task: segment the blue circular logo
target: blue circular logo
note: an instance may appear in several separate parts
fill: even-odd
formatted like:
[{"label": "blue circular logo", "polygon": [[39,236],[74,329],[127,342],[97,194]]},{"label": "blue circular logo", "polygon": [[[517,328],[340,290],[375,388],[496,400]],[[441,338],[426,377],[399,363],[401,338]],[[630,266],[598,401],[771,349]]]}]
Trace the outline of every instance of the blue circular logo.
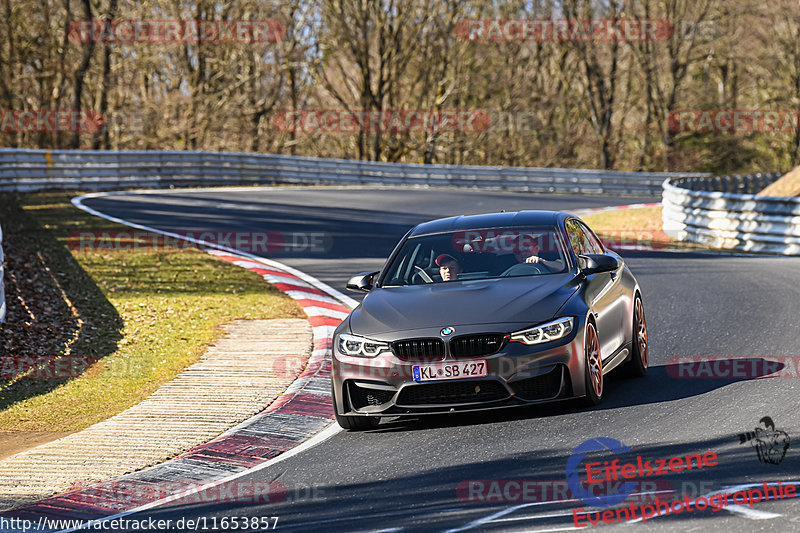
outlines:
[{"label": "blue circular logo", "polygon": [[439,333],[443,336],[448,336],[454,333],[455,332],[455,328],[451,327],[444,327]]},{"label": "blue circular logo", "polygon": [[[609,451],[616,454],[630,452],[629,448],[619,441],[606,437],[599,437],[582,442],[573,450],[566,463],[566,478],[568,486],[575,497],[581,500],[586,504],[596,507],[608,507],[616,505],[622,502],[635,491],[636,484],[632,482],[620,483],[618,492],[596,495],[587,487],[585,488],[581,482],[578,472],[578,468],[588,453],[598,451]],[[610,482],[598,483],[605,489],[609,488]]]}]

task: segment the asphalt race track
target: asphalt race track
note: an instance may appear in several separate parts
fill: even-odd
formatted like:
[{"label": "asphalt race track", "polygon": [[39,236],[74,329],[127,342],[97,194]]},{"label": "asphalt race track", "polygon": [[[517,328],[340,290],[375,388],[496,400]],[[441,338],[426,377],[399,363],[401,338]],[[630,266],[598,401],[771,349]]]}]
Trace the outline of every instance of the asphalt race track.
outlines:
[{"label": "asphalt race track", "polygon": [[[680,356],[727,356],[753,361],[762,357],[800,355],[798,307],[800,260],[788,258],[731,256],[707,254],[635,252],[623,254],[643,288],[651,347],[648,377],[632,380],[611,377],[603,403],[595,409],[583,409],[572,402],[486,414],[384,422],[377,430],[363,433],[340,432],[315,447],[242,478],[238,481],[278,481],[288,489],[287,497],[276,503],[170,504],[126,517],[130,519],[205,519],[208,526],[224,517],[279,517],[276,531],[556,531],[573,529],[573,509],[586,506],[563,492],[566,460],[576,446],[593,437],[609,437],[620,441],[647,460],[714,451],[718,454],[718,466],[660,476],[657,491],[670,486],[669,501],[749,483],[800,481],[800,444],[793,444],[780,464],[762,464],[750,443],[740,444],[737,434],[752,430],[767,415],[794,440],[800,436],[800,382],[794,378],[678,379],[667,360]],[[281,251],[270,257],[299,269],[341,290],[350,274],[379,268],[399,238],[415,223],[449,215],[525,209],[578,209],[653,200],[434,189],[261,188],[257,189],[191,190],[124,195],[87,199],[84,204],[103,213],[156,228],[175,232],[230,231],[276,231],[285,236],[322,232],[325,250]],[[685,512],[632,525],[600,525],[604,530],[705,531],[800,531],[800,507],[795,500],[779,500],[706,511]],[[540,497],[523,499],[516,488],[527,481],[552,490]],[[472,480],[490,488],[493,479],[507,494],[463,490]]]}]

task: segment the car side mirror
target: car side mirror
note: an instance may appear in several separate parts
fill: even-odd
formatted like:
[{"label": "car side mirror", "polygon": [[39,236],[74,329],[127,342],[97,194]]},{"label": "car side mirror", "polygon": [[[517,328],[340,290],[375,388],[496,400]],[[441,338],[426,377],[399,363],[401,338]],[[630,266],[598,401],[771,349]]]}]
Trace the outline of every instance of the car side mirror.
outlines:
[{"label": "car side mirror", "polygon": [[346,285],[346,289],[358,292],[368,292],[373,288],[373,284],[379,271],[374,272],[363,272],[356,275],[349,279]]},{"label": "car side mirror", "polygon": [[604,254],[585,254],[578,256],[581,274],[588,276],[593,274],[616,271],[622,266],[620,260],[612,255]]}]

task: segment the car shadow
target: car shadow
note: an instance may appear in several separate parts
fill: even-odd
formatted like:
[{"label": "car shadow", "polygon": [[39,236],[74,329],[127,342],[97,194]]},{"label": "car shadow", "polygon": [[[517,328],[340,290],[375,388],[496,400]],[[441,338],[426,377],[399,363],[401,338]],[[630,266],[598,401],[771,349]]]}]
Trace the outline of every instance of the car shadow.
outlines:
[{"label": "car shadow", "polygon": [[[574,529],[572,509],[590,507],[574,498],[566,480],[565,465],[578,441],[554,448],[540,449],[524,455],[504,453],[499,449],[496,457],[461,461],[457,464],[441,466],[421,449],[418,468],[380,474],[356,476],[345,458],[341,467],[334,460],[330,464],[292,468],[279,467],[280,491],[268,498],[252,498],[251,493],[236,498],[236,480],[230,483],[230,490],[210,493],[230,496],[207,499],[196,496],[135,513],[126,518],[139,520],[200,519],[210,524],[224,516],[280,517],[278,524],[282,531],[307,531],[335,529],[343,531],[393,530],[418,531],[505,530],[509,521],[524,519],[526,526],[553,527],[552,531]],[[788,484],[798,484],[788,479],[798,474],[797,466],[787,466],[777,475],[762,468],[750,447],[739,447],[735,435],[713,435],[685,441],[632,446],[629,452],[614,455],[623,462],[635,462],[637,456],[650,461],[711,451],[718,454],[718,464],[690,471],[671,472],[658,478],[641,478],[643,496],[629,498],[634,503],[651,503],[656,495],[667,501],[679,500],[684,495],[695,497],[720,487],[735,485],[746,479],[753,481],[772,481],[779,476]],[[720,514],[709,510],[677,514],[669,519],[709,526],[708,520],[719,519]],[[244,477],[242,484],[274,482],[276,470]],[[33,515],[18,511],[7,515],[27,518]],[[618,529],[631,525],[622,523]]]},{"label": "car shadow", "polygon": [[66,247],[57,239],[52,230],[42,227],[37,220],[22,209],[16,196],[8,194],[0,196],[0,222],[3,228],[6,269],[4,278],[8,308],[7,322],[0,327],[0,411],[33,397],[45,394],[85,374],[93,364],[116,351],[123,324],[122,318],[92,279],[80,266]]},{"label": "car shadow", "polygon": [[[627,379],[615,371],[608,375],[606,383],[607,393],[598,406],[586,407],[580,398],[576,398],[547,403],[466,413],[462,412],[414,417],[401,417],[387,418],[375,429],[369,432],[380,433],[425,430],[432,428],[466,426],[495,423],[508,421],[546,418],[568,414],[578,411],[596,411],[618,409],[635,406],[668,402],[699,396],[738,382],[761,378],[771,374],[757,372],[747,377],[725,378],[687,378],[684,374],[688,374],[687,368],[696,376],[697,368],[691,365],[683,367],[677,364],[649,367],[646,377]],[[764,358],[737,359],[744,362],[746,368],[767,368]],[[786,366],[781,363],[771,363],[772,374],[779,372]]]}]

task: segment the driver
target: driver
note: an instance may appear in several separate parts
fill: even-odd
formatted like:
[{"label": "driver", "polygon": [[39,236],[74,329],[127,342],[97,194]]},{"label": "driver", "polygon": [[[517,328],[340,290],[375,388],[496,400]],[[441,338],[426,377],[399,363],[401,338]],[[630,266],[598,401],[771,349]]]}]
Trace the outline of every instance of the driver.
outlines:
[{"label": "driver", "polygon": [[539,237],[531,234],[524,234],[519,236],[518,242],[513,254],[519,263],[537,263],[542,265],[553,271],[558,271],[562,269],[562,265],[557,261],[546,260],[539,256],[540,249],[539,242]]},{"label": "driver", "polygon": [[443,281],[452,281],[457,280],[458,276],[462,271],[462,270],[457,260],[452,256],[448,254],[440,254],[435,261],[436,265],[439,266],[439,270]]}]

